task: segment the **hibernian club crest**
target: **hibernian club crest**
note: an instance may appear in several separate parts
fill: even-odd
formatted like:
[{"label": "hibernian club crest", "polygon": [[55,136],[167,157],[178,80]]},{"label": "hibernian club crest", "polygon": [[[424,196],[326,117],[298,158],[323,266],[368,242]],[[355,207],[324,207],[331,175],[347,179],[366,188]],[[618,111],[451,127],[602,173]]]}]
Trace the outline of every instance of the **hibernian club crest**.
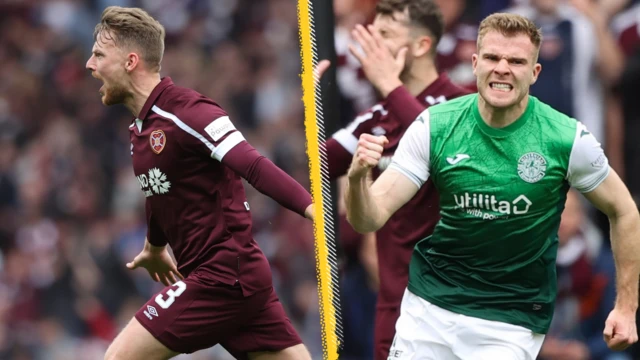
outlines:
[{"label": "hibernian club crest", "polygon": [[541,155],[535,152],[530,152],[521,156],[518,162],[518,173],[521,179],[529,183],[533,183],[537,182],[543,178],[546,172],[547,164],[545,158]]}]

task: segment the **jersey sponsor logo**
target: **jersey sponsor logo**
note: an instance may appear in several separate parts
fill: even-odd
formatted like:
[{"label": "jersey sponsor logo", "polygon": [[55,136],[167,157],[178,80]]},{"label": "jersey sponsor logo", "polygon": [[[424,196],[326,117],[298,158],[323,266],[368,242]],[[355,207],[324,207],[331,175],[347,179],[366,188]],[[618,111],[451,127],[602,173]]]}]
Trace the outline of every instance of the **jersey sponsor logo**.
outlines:
[{"label": "jersey sponsor logo", "polygon": [[159,195],[168,193],[171,187],[171,183],[167,180],[167,176],[162,171],[157,168],[153,168],[148,171],[148,174],[143,174],[136,176],[141,188],[147,198],[155,194]]},{"label": "jersey sponsor logo", "polygon": [[151,148],[156,154],[159,154],[164,148],[166,144],[166,138],[165,133],[161,130],[154,130],[150,135],[149,139]]},{"label": "jersey sponsor logo", "polygon": [[456,154],[454,158],[448,157],[446,159],[449,164],[454,165],[466,159],[468,159],[471,157],[467,154]]},{"label": "jersey sponsor logo", "polygon": [[462,195],[454,194],[454,199],[456,204],[456,208],[474,216],[482,218],[485,220],[493,220],[511,215],[520,215],[528,213],[532,203],[525,195],[520,195],[511,201],[500,200],[494,195],[475,193],[471,194],[466,192]]},{"label": "jersey sponsor logo", "polygon": [[217,119],[212,122],[203,129],[211,136],[214,141],[220,140],[223,136],[232,131],[236,129],[231,121],[228,116],[224,116]]},{"label": "jersey sponsor logo", "polygon": [[543,156],[535,152],[530,152],[521,156],[518,162],[518,166],[517,168],[518,174],[522,180],[529,183],[533,183],[537,182],[542,179],[545,175],[547,166],[547,162]]}]

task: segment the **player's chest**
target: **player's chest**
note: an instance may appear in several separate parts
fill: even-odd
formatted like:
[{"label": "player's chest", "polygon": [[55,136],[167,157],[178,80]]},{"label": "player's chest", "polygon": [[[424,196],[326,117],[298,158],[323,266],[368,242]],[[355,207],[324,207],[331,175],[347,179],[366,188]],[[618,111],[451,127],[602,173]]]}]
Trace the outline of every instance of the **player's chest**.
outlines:
[{"label": "player's chest", "polygon": [[129,128],[130,134],[130,145],[133,169],[141,188],[146,197],[168,194],[175,183],[182,175],[179,170],[184,156],[183,152],[179,145],[175,132],[171,128],[155,126],[137,121]]},{"label": "player's chest", "polygon": [[554,205],[550,200],[559,194],[565,185],[567,166],[561,155],[551,147],[534,141],[504,139],[484,142],[482,138],[472,139],[459,138],[444,144],[440,151],[432,157],[432,177],[444,202],[452,206],[470,208],[484,208],[497,210],[501,204],[511,212],[520,209],[528,209],[536,203],[539,209],[543,204]]}]

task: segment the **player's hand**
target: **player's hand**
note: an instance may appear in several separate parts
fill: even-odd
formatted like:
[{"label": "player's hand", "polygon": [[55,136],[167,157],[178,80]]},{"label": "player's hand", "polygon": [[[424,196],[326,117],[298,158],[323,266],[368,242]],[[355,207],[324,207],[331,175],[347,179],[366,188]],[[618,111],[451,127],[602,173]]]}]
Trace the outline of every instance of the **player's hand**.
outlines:
[{"label": "player's hand", "polygon": [[389,49],[385,46],[384,41],[380,34],[370,24],[367,28],[358,24],[352,32],[353,38],[357,41],[363,52],[358,51],[354,45],[349,45],[350,52],[358,59],[367,78],[373,84],[383,97],[387,97],[389,93],[402,84],[400,77],[405,65],[406,54],[409,48],[404,47],[394,56]]},{"label": "player's hand", "polygon": [[625,311],[615,307],[610,313],[605,323],[605,326],[603,334],[604,340],[610,349],[616,351],[621,351],[638,341],[638,337],[636,325],[636,315],[635,311]]},{"label": "player's hand", "polygon": [[318,86],[317,85],[325,72],[330,67],[331,63],[329,60],[321,60],[314,68],[313,74],[314,78],[314,86]]},{"label": "player's hand", "polygon": [[178,272],[177,267],[166,246],[162,247],[154,247],[145,241],[144,249],[135,257],[133,261],[126,264],[126,267],[131,270],[141,267],[145,268],[153,280],[157,282],[161,282],[165,285],[169,286],[175,283],[180,279],[184,279],[184,277]]},{"label": "player's hand", "polygon": [[352,163],[348,172],[348,177],[351,179],[358,179],[364,177],[370,169],[376,166],[381,158],[385,146],[388,142],[388,139],[384,136],[376,136],[369,134],[362,134],[359,139]]}]

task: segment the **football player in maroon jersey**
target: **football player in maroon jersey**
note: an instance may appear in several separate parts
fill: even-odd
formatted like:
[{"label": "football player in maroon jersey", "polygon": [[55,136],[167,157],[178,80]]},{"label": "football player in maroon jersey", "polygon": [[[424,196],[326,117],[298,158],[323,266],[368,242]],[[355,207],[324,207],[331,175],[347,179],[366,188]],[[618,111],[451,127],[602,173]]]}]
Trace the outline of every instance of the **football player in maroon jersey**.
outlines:
[{"label": "football player in maroon jersey", "polygon": [[[147,236],[142,252],[126,266],[131,269],[144,267],[154,280],[167,286],[144,304],[107,350],[106,359],[148,360],[167,359],[181,353],[189,353],[220,344],[238,359],[311,359],[273,290],[271,271],[266,258],[252,237],[252,220],[241,177],[285,207],[309,219],[313,218],[310,195],[303,187],[250,146],[222,108],[212,100],[192,90],[175,85],[169,77],[160,77],[160,66],[163,55],[165,31],[162,25],[141,9],[110,7],[104,11],[94,34],[96,42],[86,66],[103,84],[99,91],[104,105],[123,104],[135,117],[129,127],[133,167],[146,201]],[[171,246],[177,260],[175,264],[166,247]]]}]

